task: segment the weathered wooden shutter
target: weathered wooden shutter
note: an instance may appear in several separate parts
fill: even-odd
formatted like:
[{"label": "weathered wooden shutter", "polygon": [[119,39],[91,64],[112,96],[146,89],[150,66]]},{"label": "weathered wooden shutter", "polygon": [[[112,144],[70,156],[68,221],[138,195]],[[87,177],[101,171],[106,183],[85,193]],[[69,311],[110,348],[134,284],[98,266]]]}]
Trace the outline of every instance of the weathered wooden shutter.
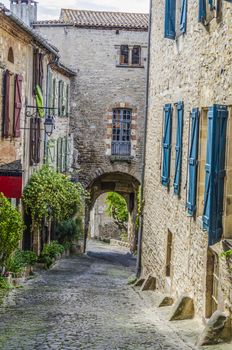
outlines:
[{"label": "weathered wooden shutter", "polygon": [[57,141],[57,170],[58,172],[62,172],[62,140],[60,137]]},{"label": "weathered wooden shutter", "polygon": [[16,137],[20,137],[20,121],[22,105],[22,83],[23,79],[21,75],[16,75],[15,78],[15,86],[14,105],[14,112],[13,131],[13,135]]},{"label": "weathered wooden shutter", "polygon": [[202,23],[204,23],[204,22],[206,18],[206,0],[199,0],[199,8],[198,21]]},{"label": "weathered wooden shutter", "polygon": [[172,108],[171,104],[166,104],[164,108],[164,123],[163,144],[163,157],[162,176],[161,181],[164,186],[169,186],[170,180],[170,167],[171,147],[171,139],[172,119]]},{"label": "weathered wooden shutter", "polygon": [[[49,108],[53,108],[53,85],[52,72],[49,68],[48,73],[48,79],[47,77],[48,81],[48,106]],[[49,114],[51,115],[53,114],[53,110],[49,110]]]},{"label": "weathered wooden shutter", "polygon": [[200,118],[199,109],[195,107],[192,111],[191,116],[191,133],[190,140],[189,157],[188,161],[189,171],[189,181],[188,192],[187,207],[189,215],[193,216],[196,212],[196,203],[197,183],[198,161],[198,156],[199,134],[199,116]]},{"label": "weathered wooden shutter", "polygon": [[178,195],[179,195],[180,191],[181,175],[182,154],[182,149],[183,129],[183,102],[178,102],[177,107],[177,123],[176,142],[176,148],[175,146],[176,151],[175,166],[174,186],[174,193]]},{"label": "weathered wooden shutter", "polygon": [[176,35],[175,23],[176,19],[176,0],[165,0],[165,30],[164,37],[167,38],[171,39],[175,39]]},{"label": "weathered wooden shutter", "polygon": [[64,137],[62,140],[62,172],[66,171],[67,165],[67,137]]},{"label": "weathered wooden shutter", "polygon": [[2,136],[4,137],[8,137],[9,135],[10,117],[10,72],[7,70],[6,70],[3,77],[3,121]]},{"label": "weathered wooden shutter", "polygon": [[35,161],[37,164],[40,163],[40,153],[41,137],[41,118],[36,118],[36,142],[35,157]]},{"label": "weathered wooden shutter", "polygon": [[67,141],[67,152],[66,150],[67,156],[67,172],[69,169],[72,165],[72,140],[71,136],[68,136]]},{"label": "weathered wooden shutter", "polygon": [[67,83],[66,85],[63,81],[63,85],[62,92],[63,90],[62,106],[62,115],[65,117],[67,114]]},{"label": "weathered wooden shutter", "polygon": [[205,187],[203,219],[203,227],[208,231],[209,237],[209,245],[212,245],[221,240],[222,232],[222,220],[223,208],[224,188],[225,166],[225,156],[226,136],[228,113],[227,106],[215,105],[210,107],[208,113],[208,132],[205,174]]},{"label": "weathered wooden shutter", "polygon": [[186,32],[187,24],[187,0],[182,0],[181,14],[180,25],[180,30],[183,34],[184,33]]},{"label": "weathered wooden shutter", "polygon": [[39,52],[38,57],[39,72],[38,77],[38,82],[37,82],[43,92],[43,80],[44,76],[43,65],[43,55],[44,54],[40,53]]},{"label": "weathered wooden shutter", "polygon": [[67,83],[66,90],[66,113],[68,117],[70,114],[70,87]]},{"label": "weathered wooden shutter", "polygon": [[30,156],[30,165],[33,165],[35,161],[35,151],[36,143],[36,139],[35,135],[36,135],[35,131],[36,127],[35,118],[31,118],[30,121],[30,146],[29,150]]},{"label": "weathered wooden shutter", "polygon": [[35,89],[37,84],[38,68],[38,50],[34,50],[33,53],[33,88],[32,86],[33,90],[33,94],[35,94]]},{"label": "weathered wooden shutter", "polygon": [[62,116],[62,108],[63,92],[63,82],[61,81],[59,81],[58,90],[58,115],[61,116]]},{"label": "weathered wooden shutter", "polygon": [[47,157],[46,162],[48,166],[53,167],[54,167],[55,163],[55,147],[54,140],[49,140],[47,144]]}]

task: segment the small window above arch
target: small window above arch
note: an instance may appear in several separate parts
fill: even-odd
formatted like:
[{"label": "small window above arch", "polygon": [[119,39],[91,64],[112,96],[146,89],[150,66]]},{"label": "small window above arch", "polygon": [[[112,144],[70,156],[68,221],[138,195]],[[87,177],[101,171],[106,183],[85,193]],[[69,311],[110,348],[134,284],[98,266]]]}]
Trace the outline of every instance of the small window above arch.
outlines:
[{"label": "small window above arch", "polygon": [[8,61],[14,64],[14,53],[12,47],[10,47],[8,53]]}]

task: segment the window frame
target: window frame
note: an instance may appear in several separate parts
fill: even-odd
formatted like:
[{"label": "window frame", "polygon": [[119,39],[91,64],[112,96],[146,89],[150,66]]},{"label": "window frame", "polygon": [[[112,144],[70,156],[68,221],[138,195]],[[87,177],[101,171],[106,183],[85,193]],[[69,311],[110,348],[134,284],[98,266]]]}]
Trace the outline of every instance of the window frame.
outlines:
[{"label": "window frame", "polygon": [[[128,108],[114,108],[113,110],[112,123],[112,132],[111,151],[111,155],[114,156],[131,156],[131,147],[132,125],[132,109]],[[127,140],[123,139],[125,138],[129,138]],[[116,126],[119,124],[119,127]]]}]

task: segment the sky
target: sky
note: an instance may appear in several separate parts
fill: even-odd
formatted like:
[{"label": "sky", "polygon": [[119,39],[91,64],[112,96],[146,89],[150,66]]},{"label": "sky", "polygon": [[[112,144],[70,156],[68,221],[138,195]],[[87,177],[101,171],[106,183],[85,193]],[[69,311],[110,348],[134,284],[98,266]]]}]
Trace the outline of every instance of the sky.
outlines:
[{"label": "sky", "polygon": [[[60,9],[63,8],[83,9],[90,10],[97,10],[131,12],[139,12],[144,13],[148,12],[149,8],[149,0],[85,0],[38,0],[38,19],[54,19],[59,17]],[[2,3],[9,8],[10,0],[0,0],[0,3]]]}]

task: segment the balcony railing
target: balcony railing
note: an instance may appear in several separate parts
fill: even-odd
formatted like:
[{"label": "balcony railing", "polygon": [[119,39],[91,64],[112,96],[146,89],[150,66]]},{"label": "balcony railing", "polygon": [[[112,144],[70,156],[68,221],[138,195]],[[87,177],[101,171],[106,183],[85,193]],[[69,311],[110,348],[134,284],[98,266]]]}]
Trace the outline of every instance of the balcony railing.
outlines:
[{"label": "balcony railing", "polygon": [[129,141],[113,141],[112,144],[112,150],[111,152],[112,156],[117,156],[126,157],[131,155],[131,142]]}]

